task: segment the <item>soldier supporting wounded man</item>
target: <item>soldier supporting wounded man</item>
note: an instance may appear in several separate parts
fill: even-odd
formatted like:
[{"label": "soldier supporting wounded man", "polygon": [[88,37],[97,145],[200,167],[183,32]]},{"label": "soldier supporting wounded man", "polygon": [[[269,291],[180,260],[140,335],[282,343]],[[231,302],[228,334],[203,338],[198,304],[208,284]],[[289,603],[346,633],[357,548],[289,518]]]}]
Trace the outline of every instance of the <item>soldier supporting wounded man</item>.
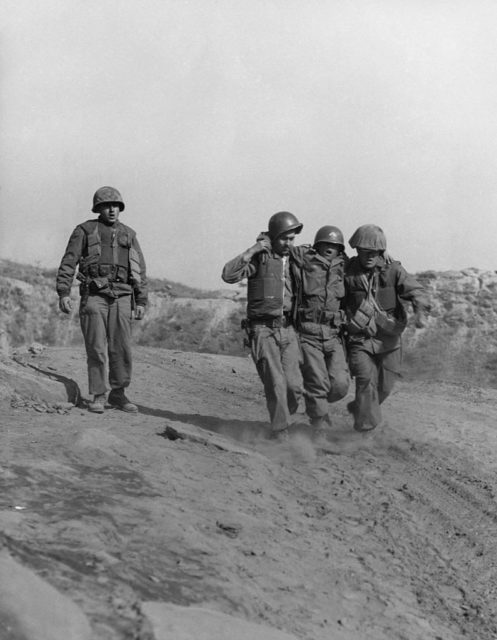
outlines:
[{"label": "soldier supporting wounded man", "polygon": [[147,282],[145,261],[134,230],[119,221],[119,216],[126,206],[117,188],[105,186],[94,193],[92,210],[99,217],[79,224],[73,231],[58,270],[56,282],[60,311],[70,313],[72,306],[70,294],[75,272],[80,283],[80,300],[79,317],[86,348],[89,386],[89,391],[93,398],[88,407],[91,412],[104,413],[107,389],[106,367],[108,362],[108,379],[110,390],[107,400],[108,404],[127,412],[136,412],[138,407],[125,396],[125,389],[130,385],[132,370],[131,333],[132,314],[137,320],[143,317],[147,303]]},{"label": "soldier supporting wounded man", "polygon": [[375,225],[367,224],[358,228],[349,240],[350,247],[357,249],[357,255],[348,261],[345,271],[345,306],[347,314],[347,346],[350,370],[356,384],[355,399],[348,407],[354,418],[354,430],[367,431],[382,425],[382,415],[380,406],[389,395],[400,372],[401,356],[401,335],[407,323],[407,318],[404,303],[409,301],[414,309],[416,327],[424,327],[424,314],[429,311],[429,304],[424,288],[404,268],[399,262],[390,258],[385,260],[386,238],[382,229]]},{"label": "soldier supporting wounded man", "polygon": [[228,283],[235,283],[247,278],[247,311],[246,328],[249,338],[252,356],[263,385],[272,428],[272,437],[280,441],[288,440],[289,417],[297,411],[302,394],[302,378],[300,370],[301,353],[294,325],[294,284],[290,268],[290,253],[296,234],[300,233],[303,226],[291,212],[278,212],[269,219],[267,234],[261,234],[254,245],[224,265],[222,279]]}]

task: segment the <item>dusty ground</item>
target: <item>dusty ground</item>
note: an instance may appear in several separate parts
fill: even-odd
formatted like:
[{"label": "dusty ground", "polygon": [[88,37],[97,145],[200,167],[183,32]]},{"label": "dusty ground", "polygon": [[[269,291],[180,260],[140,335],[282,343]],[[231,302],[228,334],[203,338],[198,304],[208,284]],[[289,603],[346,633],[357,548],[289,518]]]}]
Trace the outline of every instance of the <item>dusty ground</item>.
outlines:
[{"label": "dusty ground", "polygon": [[[197,604],[286,631],[303,640],[455,640],[462,638],[493,640],[497,637],[495,564],[497,540],[496,509],[497,392],[458,386],[401,383],[384,409],[390,426],[366,436],[352,432],[344,401],[336,405],[329,452],[316,451],[306,435],[305,419],[301,415],[289,445],[276,445],[266,440],[266,414],[260,386],[250,359],[145,349],[135,349],[135,376],[130,395],[141,407],[137,417],[109,409],[102,417],[88,413],[84,406],[87,387],[83,352],[52,348],[24,358],[30,365],[74,380],[83,392],[82,404],[68,412],[46,412],[43,406],[3,404],[0,455],[0,542],[13,558],[72,599],[88,617],[96,640],[153,639],[152,627],[143,612],[144,601]],[[16,637],[3,620],[3,639]]]}]

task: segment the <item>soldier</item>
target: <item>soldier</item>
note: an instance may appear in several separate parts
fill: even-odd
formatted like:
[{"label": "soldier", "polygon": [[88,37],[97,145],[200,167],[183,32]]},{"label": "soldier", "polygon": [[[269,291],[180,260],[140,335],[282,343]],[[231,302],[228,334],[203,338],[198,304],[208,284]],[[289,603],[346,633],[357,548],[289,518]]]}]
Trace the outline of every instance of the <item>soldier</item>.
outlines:
[{"label": "soldier", "polygon": [[80,323],[86,347],[89,385],[89,391],[93,398],[88,407],[91,412],[103,414],[106,400],[106,362],[108,357],[108,379],[111,390],[107,399],[108,404],[127,412],[137,412],[137,406],[126,398],[125,389],[130,384],[132,368],[131,343],[131,323],[132,313],[138,321],[143,317],[147,300],[147,287],[145,262],[134,230],[119,221],[119,214],[126,208],[118,189],[106,186],[99,189],[94,194],[92,211],[100,216],[95,220],[89,220],[77,226],[72,233],[57,273],[56,283],[60,311],[70,313],[72,309],[70,294],[75,272],[78,266],[77,278],[80,282]]},{"label": "soldier", "polygon": [[296,307],[297,325],[303,357],[302,369],[304,384],[306,409],[314,429],[314,435],[317,441],[325,440],[327,427],[331,425],[328,403],[334,402],[344,397],[348,391],[350,379],[342,336],[344,317],[341,305],[344,294],[344,266],[346,257],[344,253],[344,241],[342,232],[336,226],[324,226],[317,231],[312,247],[303,245],[293,248],[291,255],[292,268],[297,284]]},{"label": "soldier", "polygon": [[400,374],[401,354],[401,334],[408,323],[403,301],[412,302],[417,327],[424,326],[424,313],[430,310],[424,288],[395,260],[385,261],[386,238],[382,228],[369,224],[358,228],[349,240],[350,247],[357,249],[357,256],[349,260],[345,272],[345,305],[348,318],[347,329],[348,333],[347,344],[350,370],[356,384],[355,400],[347,405],[354,418],[354,429],[358,431],[369,431],[382,423],[381,404],[391,393],[396,377]]},{"label": "soldier", "polygon": [[247,277],[247,319],[244,325],[248,333],[252,356],[263,385],[272,428],[272,437],[280,441],[287,441],[290,416],[297,411],[302,393],[302,378],[300,370],[300,349],[292,315],[294,290],[289,264],[289,256],[296,234],[300,233],[303,226],[291,212],[279,212],[270,217],[267,234],[261,234],[256,244],[227,263],[223,268],[222,277],[226,283],[236,283]]}]

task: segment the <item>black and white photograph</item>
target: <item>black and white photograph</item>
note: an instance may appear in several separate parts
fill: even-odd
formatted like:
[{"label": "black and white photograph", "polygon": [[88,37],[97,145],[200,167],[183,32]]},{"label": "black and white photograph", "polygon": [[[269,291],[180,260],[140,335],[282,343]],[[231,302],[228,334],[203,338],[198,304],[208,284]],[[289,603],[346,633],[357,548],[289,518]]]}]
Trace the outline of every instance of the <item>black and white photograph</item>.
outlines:
[{"label": "black and white photograph", "polygon": [[483,0],[4,0],[0,14],[0,640],[497,640],[497,3]]}]

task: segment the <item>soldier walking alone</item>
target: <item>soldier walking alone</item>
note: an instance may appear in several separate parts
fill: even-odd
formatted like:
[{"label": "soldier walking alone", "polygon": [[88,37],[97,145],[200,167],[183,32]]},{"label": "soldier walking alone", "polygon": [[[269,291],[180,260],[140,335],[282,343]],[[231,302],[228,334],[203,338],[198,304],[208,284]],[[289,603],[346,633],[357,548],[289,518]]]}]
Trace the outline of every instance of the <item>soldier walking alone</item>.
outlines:
[{"label": "soldier walking alone", "polygon": [[269,219],[267,235],[262,233],[256,244],[226,264],[222,273],[223,280],[228,283],[235,283],[247,278],[247,314],[246,327],[250,342],[252,356],[263,385],[272,428],[272,437],[280,441],[287,441],[290,416],[297,411],[302,394],[302,378],[300,370],[300,349],[293,321],[294,289],[289,262],[290,251],[296,235],[301,232],[303,226],[291,212],[277,212]]},{"label": "soldier walking alone", "polygon": [[56,279],[56,287],[59,298],[59,309],[68,314],[72,309],[70,294],[74,276],[77,268],[77,278],[80,282],[80,301],[79,316],[87,354],[89,389],[94,398],[89,404],[89,412],[104,413],[107,388],[106,379],[106,366],[108,360],[108,381],[111,389],[107,400],[108,404],[127,412],[136,412],[138,407],[125,396],[125,389],[130,385],[132,369],[131,338],[131,321],[133,312],[136,319],[143,318],[147,301],[147,286],[145,262],[134,230],[119,221],[119,216],[126,206],[117,188],[105,186],[94,193],[92,211],[98,215],[98,219],[85,221],[74,229],[59,267]]}]

